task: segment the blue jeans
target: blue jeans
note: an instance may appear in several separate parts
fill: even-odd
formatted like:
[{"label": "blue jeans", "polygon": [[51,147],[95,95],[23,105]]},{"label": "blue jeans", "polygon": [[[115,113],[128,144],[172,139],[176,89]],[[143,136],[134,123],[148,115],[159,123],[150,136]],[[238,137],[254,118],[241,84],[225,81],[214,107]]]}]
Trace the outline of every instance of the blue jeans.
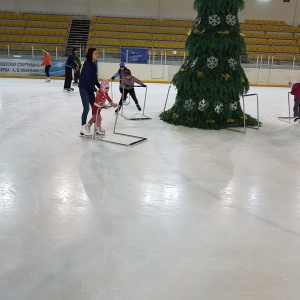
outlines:
[{"label": "blue jeans", "polygon": [[85,125],[86,123],[87,118],[89,110],[89,105],[92,107],[95,101],[95,96],[94,92],[91,93],[87,91],[87,90],[83,88],[79,88],[79,90],[82,102],[83,107],[82,120],[82,125]]}]

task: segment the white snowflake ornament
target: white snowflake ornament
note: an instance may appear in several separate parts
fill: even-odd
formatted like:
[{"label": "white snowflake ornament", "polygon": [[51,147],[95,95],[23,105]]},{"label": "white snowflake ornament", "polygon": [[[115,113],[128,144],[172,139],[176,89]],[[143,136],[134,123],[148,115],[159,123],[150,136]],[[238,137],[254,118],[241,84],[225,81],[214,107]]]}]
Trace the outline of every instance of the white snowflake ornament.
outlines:
[{"label": "white snowflake ornament", "polygon": [[215,112],[219,114],[223,111],[223,104],[220,102],[219,101],[215,107]]},{"label": "white snowflake ornament", "polygon": [[191,99],[185,101],[184,107],[187,111],[191,111],[194,107],[195,102]]},{"label": "white snowflake ornament", "polygon": [[207,67],[211,69],[215,69],[213,68],[217,67],[218,63],[218,59],[213,56],[207,59]]},{"label": "white snowflake ornament", "polygon": [[229,67],[233,69],[234,70],[236,70],[237,62],[235,59],[232,58],[228,59],[228,61]]},{"label": "white snowflake ornament", "polygon": [[207,109],[208,105],[208,104],[204,99],[200,101],[198,106],[198,110],[203,112],[204,111]]},{"label": "white snowflake ornament", "polygon": [[236,100],[235,102],[231,102],[229,105],[230,110],[233,111],[237,110],[238,104]]},{"label": "white snowflake ornament", "polygon": [[235,16],[231,14],[230,14],[226,16],[226,22],[227,24],[232,26],[236,24],[236,16]]},{"label": "white snowflake ornament", "polygon": [[209,24],[213,26],[216,26],[220,24],[221,22],[221,20],[219,16],[217,15],[211,15],[213,16],[209,16]]}]

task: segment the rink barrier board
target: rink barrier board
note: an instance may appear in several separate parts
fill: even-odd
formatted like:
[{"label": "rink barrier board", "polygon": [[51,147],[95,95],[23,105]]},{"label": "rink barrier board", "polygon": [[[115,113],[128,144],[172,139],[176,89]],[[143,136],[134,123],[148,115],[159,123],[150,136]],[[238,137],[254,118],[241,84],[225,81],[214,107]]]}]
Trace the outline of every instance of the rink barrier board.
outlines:
[{"label": "rink barrier board", "polygon": [[[44,79],[47,77],[43,76],[14,76],[4,75],[0,74],[0,78],[15,78],[34,79]],[[262,84],[250,83],[250,86],[263,87],[282,87],[284,88],[289,87],[290,89],[290,85],[286,84],[287,85],[281,84]],[[171,81],[153,80],[141,80],[145,83],[149,83],[166,84],[171,84]],[[50,77],[51,80],[64,80],[64,77]],[[102,77],[97,80],[102,81]]]}]

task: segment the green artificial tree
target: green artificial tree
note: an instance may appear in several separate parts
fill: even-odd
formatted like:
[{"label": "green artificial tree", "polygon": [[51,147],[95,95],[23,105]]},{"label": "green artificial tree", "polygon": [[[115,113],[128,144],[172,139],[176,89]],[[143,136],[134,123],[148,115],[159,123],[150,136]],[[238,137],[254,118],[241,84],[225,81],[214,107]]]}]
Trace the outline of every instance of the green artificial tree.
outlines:
[{"label": "green artificial tree", "polygon": [[[174,106],[160,115],[161,119],[172,124],[207,129],[218,129],[236,126],[243,126],[244,122],[244,115],[240,105],[240,97],[249,90],[249,83],[241,64],[241,56],[245,51],[245,44],[243,36],[240,30],[240,26],[238,18],[238,11],[244,8],[244,0],[194,0],[194,8],[198,13],[191,30],[189,31],[186,43],[186,48],[188,54],[179,71],[174,76],[172,82],[177,87],[177,94]],[[246,120],[246,125],[254,125],[258,123],[255,119],[247,115]]]}]

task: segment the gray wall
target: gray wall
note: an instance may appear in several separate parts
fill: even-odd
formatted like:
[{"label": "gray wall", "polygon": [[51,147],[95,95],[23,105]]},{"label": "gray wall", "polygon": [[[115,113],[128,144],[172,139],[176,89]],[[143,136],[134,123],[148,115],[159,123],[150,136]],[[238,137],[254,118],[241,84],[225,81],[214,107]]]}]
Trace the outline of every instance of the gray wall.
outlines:
[{"label": "gray wall", "polygon": [[[171,18],[195,19],[196,13],[193,9],[193,4],[194,0],[108,0],[43,0],[0,0],[0,10],[9,10],[17,13],[24,12],[45,12],[62,13],[83,14],[90,17],[98,15],[133,16],[146,17],[150,17],[158,19]],[[297,4],[298,0],[292,0],[288,3],[283,3],[283,0],[245,0],[246,6],[245,10],[240,13],[240,20],[243,21],[247,18],[258,19],[262,19],[285,20],[289,24],[297,26],[300,24],[300,3]]]}]

